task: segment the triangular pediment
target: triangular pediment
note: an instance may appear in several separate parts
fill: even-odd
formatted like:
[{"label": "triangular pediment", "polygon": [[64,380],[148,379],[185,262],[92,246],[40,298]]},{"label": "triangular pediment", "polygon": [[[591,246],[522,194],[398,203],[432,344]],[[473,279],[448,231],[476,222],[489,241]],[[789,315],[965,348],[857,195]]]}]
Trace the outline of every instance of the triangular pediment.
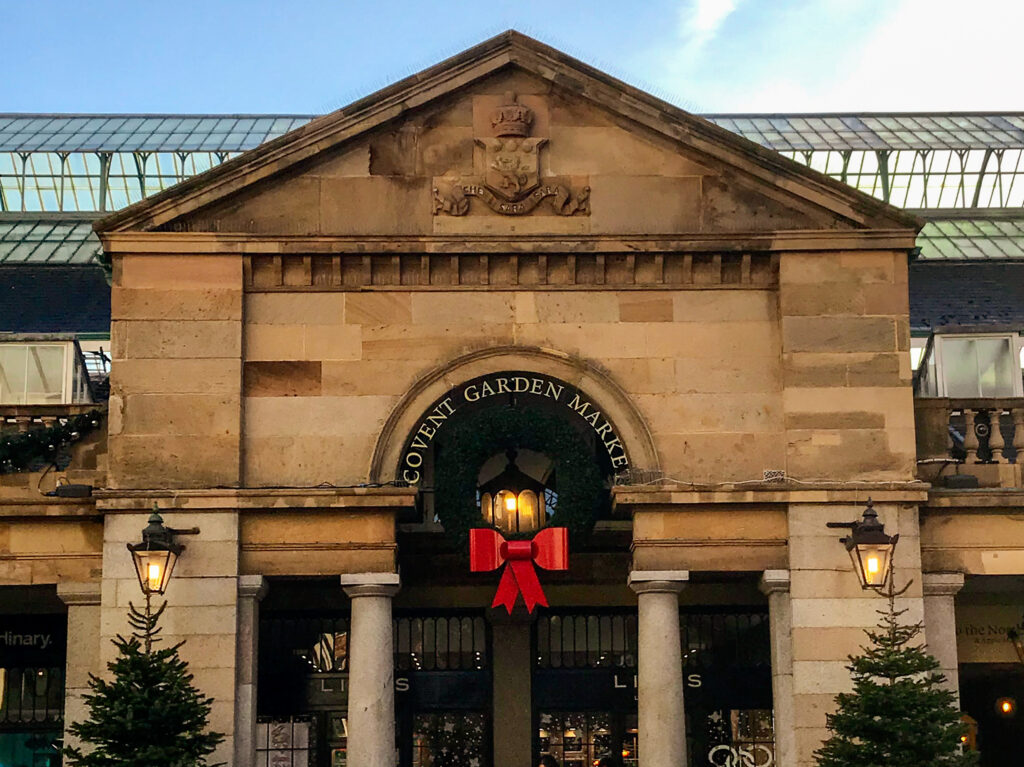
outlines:
[{"label": "triangular pediment", "polygon": [[188,231],[297,236],[517,234],[552,235],[752,233],[799,230],[920,228],[915,218],[621,82],[532,39],[510,31],[100,221],[97,231]]}]

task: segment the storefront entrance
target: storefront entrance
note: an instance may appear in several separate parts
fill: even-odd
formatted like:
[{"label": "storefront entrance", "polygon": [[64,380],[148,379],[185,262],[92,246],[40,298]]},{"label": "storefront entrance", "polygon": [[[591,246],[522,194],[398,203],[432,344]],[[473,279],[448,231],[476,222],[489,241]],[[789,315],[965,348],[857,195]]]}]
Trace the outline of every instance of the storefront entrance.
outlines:
[{"label": "storefront entrance", "polygon": [[[490,762],[491,700],[490,644],[487,625],[481,613],[401,614],[394,618],[396,730],[395,763],[401,767],[489,766]],[[348,649],[349,621],[346,613],[330,616],[277,613],[261,619],[259,711],[260,719],[257,736],[257,764],[266,767],[345,767],[348,733]]]},{"label": "storefront entrance", "polygon": [[[640,757],[637,747],[637,628],[635,611],[552,612],[541,615],[536,622],[533,685],[535,732],[535,760],[548,753],[564,767],[591,767],[607,756],[614,764],[635,767]],[[743,764],[752,767],[769,767],[774,763],[770,655],[767,612],[762,609],[703,610],[681,612],[681,638],[683,646],[688,746],[691,767]]]},{"label": "storefront entrance", "polygon": [[15,765],[27,767],[57,767],[61,762],[67,620],[64,615],[0,615],[0,765]]}]

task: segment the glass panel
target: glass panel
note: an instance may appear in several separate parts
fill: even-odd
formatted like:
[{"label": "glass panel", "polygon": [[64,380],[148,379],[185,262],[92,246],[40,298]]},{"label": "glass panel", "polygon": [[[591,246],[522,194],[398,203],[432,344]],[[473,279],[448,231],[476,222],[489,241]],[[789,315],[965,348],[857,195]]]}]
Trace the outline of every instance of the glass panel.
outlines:
[{"label": "glass panel", "polygon": [[26,391],[25,396],[27,404],[59,403],[63,400],[65,347],[54,345],[30,346],[26,369]]},{"label": "glass panel", "polygon": [[1012,396],[1014,392],[1013,377],[1013,362],[1010,352],[1009,338],[959,338],[943,337],[942,342],[942,357],[946,396],[953,397],[1003,397]]},{"label": "glass panel", "polygon": [[26,367],[28,347],[23,345],[0,345],[0,403],[7,404],[25,404],[26,374]]},{"label": "glass panel", "polygon": [[540,519],[537,494],[530,490],[523,490],[518,497],[518,524],[517,528],[519,532],[531,532],[540,528]]},{"label": "glass panel", "polygon": [[1013,362],[1010,349],[1010,340],[1006,338],[998,339],[978,339],[976,344],[981,392],[981,397],[1002,397],[1013,396],[1014,392],[1013,381]]},{"label": "glass panel", "polygon": [[413,748],[412,767],[468,767],[486,764],[486,719],[483,713],[440,712],[419,714],[415,716],[413,728]]}]

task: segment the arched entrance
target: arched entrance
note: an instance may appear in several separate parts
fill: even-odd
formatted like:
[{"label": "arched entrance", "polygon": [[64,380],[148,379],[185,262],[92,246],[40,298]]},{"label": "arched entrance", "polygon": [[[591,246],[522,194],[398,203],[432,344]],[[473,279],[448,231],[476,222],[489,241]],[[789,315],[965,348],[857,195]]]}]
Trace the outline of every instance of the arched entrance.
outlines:
[{"label": "arched entrance", "polygon": [[[589,407],[580,417],[591,418],[597,412],[598,425],[590,427],[597,431],[605,422],[611,424],[623,447],[627,462],[616,468],[659,470],[660,461],[650,430],[629,396],[607,373],[588,362],[553,350],[534,347],[504,346],[470,353],[432,371],[423,377],[404,395],[387,420],[375,447],[370,469],[370,478],[374,483],[403,478],[404,469],[414,468],[403,462],[405,451],[425,421],[429,428],[441,427],[445,420],[438,417],[443,414],[452,415],[444,401],[450,395],[454,395],[450,409],[461,409],[473,402],[466,399],[466,387],[478,379],[488,379],[494,395],[481,389],[469,391],[470,396],[480,395],[478,401],[491,405],[507,394],[517,395],[523,400],[538,397],[569,408],[577,394]],[[520,377],[531,381],[526,391],[498,391],[500,377],[506,378],[505,386],[511,389],[516,385],[506,379]],[[533,378],[549,382],[556,388],[550,391],[543,383],[539,394],[533,390]],[[562,395],[552,396],[563,386]],[[422,478],[412,484],[422,484]]]}]

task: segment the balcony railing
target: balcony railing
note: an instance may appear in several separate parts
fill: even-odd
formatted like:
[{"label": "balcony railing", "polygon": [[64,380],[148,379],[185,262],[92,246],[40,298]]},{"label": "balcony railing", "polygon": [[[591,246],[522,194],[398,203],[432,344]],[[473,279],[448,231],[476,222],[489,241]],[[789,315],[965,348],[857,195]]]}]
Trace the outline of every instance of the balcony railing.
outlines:
[{"label": "balcony railing", "polygon": [[971,475],[979,478],[979,486],[1019,486],[1021,478],[1020,468],[1024,461],[1024,398],[975,398],[971,399],[919,398],[915,400],[917,451],[921,477],[938,484],[942,483],[943,469],[950,464],[959,464],[954,473]]}]

